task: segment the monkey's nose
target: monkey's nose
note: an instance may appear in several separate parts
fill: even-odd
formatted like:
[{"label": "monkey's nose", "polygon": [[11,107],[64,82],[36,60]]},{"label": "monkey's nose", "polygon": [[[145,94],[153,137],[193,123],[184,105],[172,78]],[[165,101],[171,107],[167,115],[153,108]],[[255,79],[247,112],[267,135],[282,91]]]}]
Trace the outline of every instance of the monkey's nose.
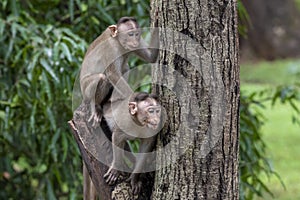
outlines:
[{"label": "monkey's nose", "polygon": [[137,42],[133,42],[133,47],[138,47],[139,43]]}]

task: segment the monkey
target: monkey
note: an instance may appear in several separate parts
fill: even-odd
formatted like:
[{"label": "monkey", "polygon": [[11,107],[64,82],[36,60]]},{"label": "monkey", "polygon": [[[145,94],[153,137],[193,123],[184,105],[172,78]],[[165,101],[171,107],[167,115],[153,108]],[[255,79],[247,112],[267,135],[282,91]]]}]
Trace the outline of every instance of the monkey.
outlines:
[{"label": "monkey", "polygon": [[[117,25],[111,25],[97,38],[90,45],[84,57],[80,74],[80,87],[84,102],[90,103],[91,114],[88,121],[91,122],[93,127],[99,125],[103,113],[102,110],[103,105],[109,98],[113,90],[117,90],[120,94],[119,98],[124,99],[133,93],[127,82],[128,77],[123,77],[121,76],[129,70],[128,61],[129,55],[134,54],[147,62],[154,63],[157,59],[159,50],[158,49],[159,44],[158,39],[158,31],[156,27],[152,32],[151,35],[150,45],[147,45],[145,41],[141,38],[141,31],[137,20],[133,17],[123,17],[118,20]],[[154,25],[155,27],[159,26],[156,18]]]},{"label": "monkey", "polygon": [[[112,101],[111,104],[106,103],[103,109],[104,117],[108,124],[112,132],[112,136],[113,158],[111,166],[103,176],[107,184],[111,185],[115,184],[120,174],[121,169],[124,165],[123,161],[124,155],[124,150],[127,140],[131,140],[139,138],[140,142],[139,153],[145,153],[149,152],[154,148],[156,133],[158,132],[161,125],[161,106],[158,101],[158,96],[154,94],[150,94],[145,92],[138,92],[140,93],[135,93],[127,100],[120,100]],[[131,185],[134,196],[140,192],[142,185],[139,180],[139,176],[144,166],[146,159],[146,155],[142,155],[136,158],[136,160],[133,171],[128,179]]]},{"label": "monkey", "polygon": [[[127,82],[127,77],[122,77],[122,74],[126,73],[129,69],[127,62],[130,54],[136,55],[148,62],[154,63],[158,56],[158,48],[159,44],[158,39],[158,29],[154,29],[151,34],[150,45],[147,45],[145,41],[141,38],[141,32],[138,24],[135,18],[131,17],[124,17],[118,20],[117,25],[111,25],[99,36],[91,43],[84,57],[80,74],[80,87],[84,102],[90,104],[90,116],[87,122],[92,122],[92,126],[94,127],[100,124],[102,116],[102,108],[111,96],[113,89],[119,90],[123,97],[133,93]],[[95,189],[86,170],[85,166],[83,170],[84,180],[84,186],[86,195],[90,195],[90,197],[85,197],[85,199],[95,198]],[[158,20],[157,15],[153,26],[158,28]],[[119,81],[118,88],[116,86]]]}]

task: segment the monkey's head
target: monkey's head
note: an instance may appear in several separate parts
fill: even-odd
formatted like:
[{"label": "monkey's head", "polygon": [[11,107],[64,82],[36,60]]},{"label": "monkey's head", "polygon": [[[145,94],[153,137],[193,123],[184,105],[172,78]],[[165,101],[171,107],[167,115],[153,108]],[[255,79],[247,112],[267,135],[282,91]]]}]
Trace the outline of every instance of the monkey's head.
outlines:
[{"label": "monkey's head", "polygon": [[121,18],[120,18],[117,24],[118,25],[113,25],[109,26],[109,28],[111,32],[111,36],[117,39],[123,47],[127,50],[134,50],[139,47],[140,43],[141,33],[139,26],[135,18],[131,17],[123,17]]},{"label": "monkey's head", "polygon": [[156,95],[143,92],[139,92],[134,94],[129,103],[129,111],[130,115],[131,115],[136,123],[142,126],[145,126],[149,128],[154,130],[158,128],[161,118],[161,106],[158,102],[158,98]]}]

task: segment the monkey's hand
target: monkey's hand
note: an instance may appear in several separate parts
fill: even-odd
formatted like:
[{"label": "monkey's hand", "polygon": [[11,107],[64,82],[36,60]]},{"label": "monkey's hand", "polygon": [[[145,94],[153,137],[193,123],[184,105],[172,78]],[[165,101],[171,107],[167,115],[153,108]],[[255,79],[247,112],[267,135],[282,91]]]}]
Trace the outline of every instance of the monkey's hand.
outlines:
[{"label": "monkey's hand", "polygon": [[138,180],[138,175],[136,174],[131,174],[131,176],[126,180],[129,181],[130,181],[131,186],[133,195],[138,195],[140,193],[142,186],[142,182]]},{"label": "monkey's hand", "polygon": [[119,175],[120,177],[120,172],[117,170],[111,167],[110,168],[103,177],[104,177],[105,180],[108,185],[114,185],[118,179]]}]

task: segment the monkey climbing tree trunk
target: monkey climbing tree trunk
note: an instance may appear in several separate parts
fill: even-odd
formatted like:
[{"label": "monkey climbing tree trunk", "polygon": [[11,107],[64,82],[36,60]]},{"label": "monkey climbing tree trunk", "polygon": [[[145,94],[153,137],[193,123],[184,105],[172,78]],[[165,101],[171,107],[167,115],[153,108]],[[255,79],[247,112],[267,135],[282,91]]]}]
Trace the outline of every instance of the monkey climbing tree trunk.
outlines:
[{"label": "monkey climbing tree trunk", "polygon": [[[238,199],[238,185],[239,115],[239,76],[238,53],[237,18],[236,0],[214,0],[200,1],[196,0],[186,1],[178,0],[174,1],[164,0],[155,0],[151,2],[152,8],[158,8],[160,35],[160,54],[158,66],[154,68],[153,73],[154,91],[160,95],[162,103],[167,112],[167,122],[158,136],[157,146],[156,169],[155,182],[151,199],[159,200],[176,199]],[[152,9],[152,18],[155,14],[155,9]]]}]

